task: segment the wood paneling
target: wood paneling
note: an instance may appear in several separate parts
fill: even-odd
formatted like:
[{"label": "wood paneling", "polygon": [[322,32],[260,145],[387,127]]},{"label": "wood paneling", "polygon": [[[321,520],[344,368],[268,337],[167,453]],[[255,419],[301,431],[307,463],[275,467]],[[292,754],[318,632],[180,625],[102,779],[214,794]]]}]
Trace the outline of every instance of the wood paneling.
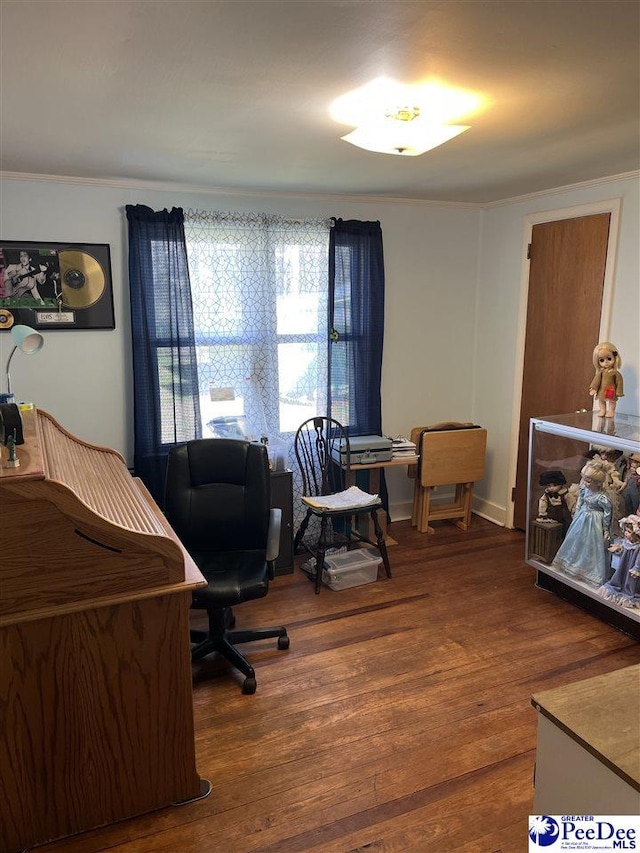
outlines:
[{"label": "wood paneling", "polygon": [[259,688],[254,696],[241,695],[238,675],[224,661],[202,661],[194,672],[196,759],[200,774],[214,782],[210,798],[179,808],[167,809],[40,848],[39,853],[209,853],[485,853],[524,853],[527,848],[527,819],[532,807],[537,719],[530,699],[534,693],[640,663],[640,646],[632,639],[535,586],[535,570],[524,563],[524,534],[503,529],[475,517],[466,533],[445,522],[436,522],[437,536],[427,537],[414,531],[408,521],[391,524],[390,531],[399,544],[393,548],[393,578],[338,592],[327,590],[319,597],[302,571],[276,579],[265,598],[236,608],[237,626],[284,623],[292,636],[287,654],[259,642],[242,647],[258,671]]}]

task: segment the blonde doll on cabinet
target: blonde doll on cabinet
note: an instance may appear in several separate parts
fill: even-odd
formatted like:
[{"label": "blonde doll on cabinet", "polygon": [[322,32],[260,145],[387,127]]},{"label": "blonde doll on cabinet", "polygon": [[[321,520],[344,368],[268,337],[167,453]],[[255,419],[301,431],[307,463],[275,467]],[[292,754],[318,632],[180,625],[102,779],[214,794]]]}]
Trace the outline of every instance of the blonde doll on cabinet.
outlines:
[{"label": "blonde doll on cabinet", "polygon": [[622,363],[617,349],[611,342],[600,342],[593,351],[593,362],[596,373],[589,387],[589,394],[598,400],[599,406],[598,413],[600,417],[614,418],[617,400],[623,396],[623,380],[619,369]]}]

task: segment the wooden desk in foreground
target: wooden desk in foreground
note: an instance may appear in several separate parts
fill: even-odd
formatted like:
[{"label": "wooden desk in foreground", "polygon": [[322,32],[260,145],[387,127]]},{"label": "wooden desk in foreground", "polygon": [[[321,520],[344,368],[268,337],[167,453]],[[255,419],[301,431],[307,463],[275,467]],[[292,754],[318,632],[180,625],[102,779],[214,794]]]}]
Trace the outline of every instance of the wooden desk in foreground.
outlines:
[{"label": "wooden desk in foreground", "polygon": [[620,814],[632,815],[640,813],[640,664],[621,670],[536,694],[532,698],[532,703],[538,712],[538,736],[533,814],[590,814],[597,815]]},{"label": "wooden desk in foreground", "polygon": [[6,468],[6,449],[0,467],[0,838],[0,853],[10,853],[182,801],[199,798],[204,787],[196,771],[189,638],[189,612],[192,590],[206,582],[142,484],[131,477],[120,454],[79,441],[44,412],[24,412],[25,443],[17,448],[19,468]]}]

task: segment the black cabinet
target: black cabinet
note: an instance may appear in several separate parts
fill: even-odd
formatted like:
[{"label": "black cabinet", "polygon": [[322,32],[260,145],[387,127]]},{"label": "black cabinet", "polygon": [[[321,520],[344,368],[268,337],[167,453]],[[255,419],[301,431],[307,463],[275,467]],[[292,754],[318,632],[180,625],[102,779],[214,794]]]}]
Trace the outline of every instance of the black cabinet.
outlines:
[{"label": "black cabinet", "polygon": [[282,515],[279,556],[276,562],[276,575],[280,575],[293,573],[293,507],[292,484],[292,472],[288,470],[271,471],[271,507],[282,509]]}]

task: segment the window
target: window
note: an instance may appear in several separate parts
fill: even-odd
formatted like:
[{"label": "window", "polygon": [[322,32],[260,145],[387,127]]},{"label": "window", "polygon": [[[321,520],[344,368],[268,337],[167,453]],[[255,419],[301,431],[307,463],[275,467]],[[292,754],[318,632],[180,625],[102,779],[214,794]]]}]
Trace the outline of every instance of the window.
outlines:
[{"label": "window", "polygon": [[156,500],[162,502],[168,449],[175,443],[210,435],[263,436],[282,439],[292,468],[291,439],[299,423],[316,414],[339,415],[353,435],[375,433],[381,429],[380,382],[384,317],[384,271],[380,223],[351,220],[290,220],[262,214],[227,214],[170,209],[155,211],[144,205],[125,205],[129,231],[129,266],[134,372],[134,468]]},{"label": "window", "polygon": [[328,340],[328,263],[329,221],[290,221],[275,216],[219,214],[188,211],[185,215],[185,230],[192,297],[199,393],[203,436],[290,437],[304,419],[326,410]]}]

